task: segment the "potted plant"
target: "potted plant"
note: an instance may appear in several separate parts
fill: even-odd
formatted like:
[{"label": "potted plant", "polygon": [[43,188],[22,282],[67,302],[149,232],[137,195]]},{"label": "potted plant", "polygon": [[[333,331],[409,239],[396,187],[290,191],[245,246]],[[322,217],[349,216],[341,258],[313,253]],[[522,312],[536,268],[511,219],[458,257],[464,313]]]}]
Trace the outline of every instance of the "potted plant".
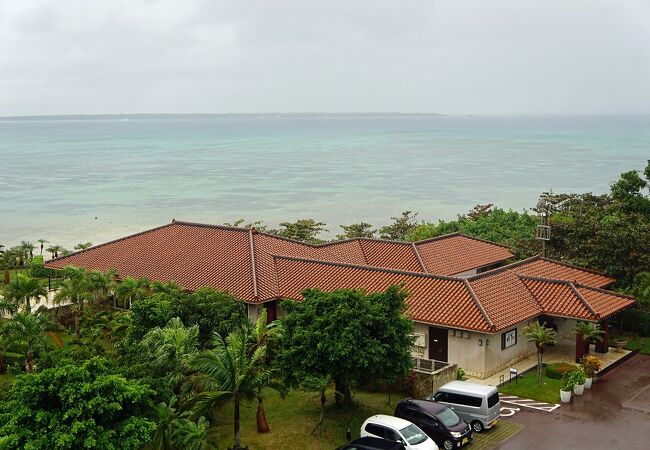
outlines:
[{"label": "potted plant", "polygon": [[573,389],[574,395],[583,395],[584,391],[584,386],[586,379],[585,373],[581,370],[577,370],[572,373],[572,377],[575,384]]},{"label": "potted plant", "polygon": [[590,389],[595,375],[601,368],[601,360],[595,356],[585,355],[581,360],[581,366],[586,378],[585,385],[585,389]]},{"label": "potted plant", "polygon": [[560,392],[561,402],[566,403],[570,401],[571,397],[572,391],[575,385],[572,375],[572,373],[568,372],[570,373],[565,373],[562,377],[562,386]]},{"label": "potted plant", "polygon": [[622,353],[624,348],[627,344],[627,340],[624,338],[617,338],[619,339],[615,339],[614,343],[615,343],[617,353]]}]

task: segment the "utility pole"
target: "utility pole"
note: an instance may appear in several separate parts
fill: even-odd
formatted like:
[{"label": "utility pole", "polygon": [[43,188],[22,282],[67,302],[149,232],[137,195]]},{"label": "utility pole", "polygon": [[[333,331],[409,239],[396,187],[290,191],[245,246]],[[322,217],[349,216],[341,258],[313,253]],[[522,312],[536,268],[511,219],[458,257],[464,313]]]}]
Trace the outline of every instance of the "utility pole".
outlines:
[{"label": "utility pole", "polygon": [[542,245],[542,251],[541,253],[543,257],[546,257],[546,244],[551,238],[551,228],[549,224],[549,203],[545,198],[541,197],[538,202],[536,208],[538,212],[540,220],[539,224],[536,231],[536,239],[540,240]]}]

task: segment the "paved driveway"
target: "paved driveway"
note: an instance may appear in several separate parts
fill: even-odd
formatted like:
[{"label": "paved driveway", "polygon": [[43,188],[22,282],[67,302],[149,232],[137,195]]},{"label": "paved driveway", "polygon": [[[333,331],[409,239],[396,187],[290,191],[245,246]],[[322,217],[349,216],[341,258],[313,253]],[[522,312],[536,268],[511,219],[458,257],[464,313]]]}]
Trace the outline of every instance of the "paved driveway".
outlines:
[{"label": "paved driveway", "polygon": [[581,397],[574,397],[574,404],[564,404],[556,410],[550,413],[523,408],[509,420],[526,425],[526,428],[496,448],[513,450],[552,449],[598,450],[603,449],[650,449],[650,356],[636,355],[602,377]]}]

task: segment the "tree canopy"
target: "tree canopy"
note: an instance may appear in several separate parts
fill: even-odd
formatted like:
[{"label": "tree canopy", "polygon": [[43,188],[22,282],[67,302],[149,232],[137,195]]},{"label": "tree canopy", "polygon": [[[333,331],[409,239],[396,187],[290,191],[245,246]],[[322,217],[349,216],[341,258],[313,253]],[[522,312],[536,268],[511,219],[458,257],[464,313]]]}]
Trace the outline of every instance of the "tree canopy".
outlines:
[{"label": "tree canopy", "polygon": [[0,436],[6,436],[8,448],[32,450],[57,449],[138,449],[150,440],[156,427],[155,422],[145,416],[150,406],[151,389],[138,381],[129,380],[110,372],[107,361],[100,358],[94,358],[82,364],[67,365],[20,377],[15,380],[9,399],[0,405]]},{"label": "tree canopy", "polygon": [[303,302],[285,301],[282,305],[287,311],[287,316],[281,319],[282,333],[278,347],[276,362],[289,384],[296,385],[307,379],[332,377],[336,385],[337,403],[350,404],[351,398],[350,389],[356,387],[363,381],[393,380],[397,375],[405,375],[411,367],[410,351],[412,343],[413,322],[403,315],[407,291],[394,285],[383,292],[367,294],[360,290],[341,289],[326,293],[316,289],[308,289],[302,292]]}]

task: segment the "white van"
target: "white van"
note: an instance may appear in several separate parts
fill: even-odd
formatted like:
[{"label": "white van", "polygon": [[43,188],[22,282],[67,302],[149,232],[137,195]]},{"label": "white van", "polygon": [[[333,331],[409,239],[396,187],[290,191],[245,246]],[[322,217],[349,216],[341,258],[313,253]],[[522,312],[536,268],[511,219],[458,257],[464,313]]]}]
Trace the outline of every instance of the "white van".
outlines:
[{"label": "white van", "polygon": [[360,437],[376,437],[393,441],[401,442],[404,446],[406,450],[439,450],[434,441],[422,430],[417,426],[409,421],[397,417],[386,415],[375,415],[368,418],[361,427],[360,432]]},{"label": "white van", "polygon": [[474,432],[479,433],[485,429],[489,429],[496,424],[499,417],[501,408],[498,391],[496,387],[481,384],[458,381],[452,381],[442,386],[432,395],[428,399],[439,403],[446,404],[463,419],[470,424]]}]

